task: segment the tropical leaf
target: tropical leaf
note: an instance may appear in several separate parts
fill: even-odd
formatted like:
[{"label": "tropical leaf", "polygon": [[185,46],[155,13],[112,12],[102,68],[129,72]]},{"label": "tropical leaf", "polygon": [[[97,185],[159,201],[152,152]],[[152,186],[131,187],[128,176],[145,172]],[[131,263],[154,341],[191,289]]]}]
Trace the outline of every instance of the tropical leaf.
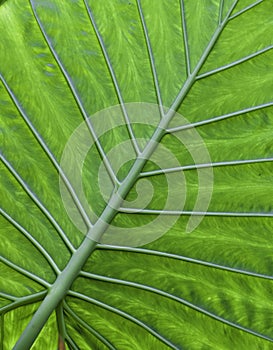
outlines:
[{"label": "tropical leaf", "polygon": [[0,1],[0,39],[1,187],[1,283],[0,306],[1,316],[0,349],[57,349],[91,349],[271,349],[273,340],[272,293],[272,180],[273,74],[270,69],[273,56],[273,5],[271,0],[209,0],[205,1],[175,0],[119,0],[29,1]]}]

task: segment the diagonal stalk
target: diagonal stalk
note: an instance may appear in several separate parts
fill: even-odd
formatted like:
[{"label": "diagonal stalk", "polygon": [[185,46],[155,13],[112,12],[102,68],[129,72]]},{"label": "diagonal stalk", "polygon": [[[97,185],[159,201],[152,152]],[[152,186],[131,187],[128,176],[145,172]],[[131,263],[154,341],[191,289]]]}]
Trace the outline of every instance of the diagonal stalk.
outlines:
[{"label": "diagonal stalk", "polygon": [[167,119],[162,119],[153,136],[142,153],[136,160],[129,173],[123,181],[118,189],[112,196],[108,204],[94,226],[90,228],[83,242],[73,255],[65,268],[56,279],[53,285],[49,288],[49,292],[16,344],[13,350],[22,350],[29,349],[33,343],[51,314],[66,295],[71,285],[78,275],[90,255],[94,250],[108,226],[112,221],[122,204],[123,200],[126,196],[138,178],[144,166],[156,148],[158,143],[165,134],[165,128],[160,127],[160,124],[165,124]]}]

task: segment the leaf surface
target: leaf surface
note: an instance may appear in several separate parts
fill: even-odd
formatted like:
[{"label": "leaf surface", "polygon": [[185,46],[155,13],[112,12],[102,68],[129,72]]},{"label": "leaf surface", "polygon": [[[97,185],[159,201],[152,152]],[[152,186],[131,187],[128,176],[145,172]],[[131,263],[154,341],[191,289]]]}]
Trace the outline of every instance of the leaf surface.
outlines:
[{"label": "leaf surface", "polygon": [[[65,340],[66,349],[271,349],[273,340],[272,303],[272,143],[273,109],[272,89],[273,7],[271,0],[209,0],[205,2],[140,0],[68,1],[0,1],[0,60],[1,214],[0,223],[1,277],[0,308],[1,314],[0,349],[35,349],[54,349]],[[90,149],[78,138],[70,150],[71,138],[82,129]],[[75,179],[81,169],[83,199]],[[35,333],[26,328],[29,323],[38,325]],[[82,164],[75,163],[80,155],[87,155]],[[69,211],[64,199],[64,192],[70,205]],[[145,236],[159,238],[143,240]]]}]

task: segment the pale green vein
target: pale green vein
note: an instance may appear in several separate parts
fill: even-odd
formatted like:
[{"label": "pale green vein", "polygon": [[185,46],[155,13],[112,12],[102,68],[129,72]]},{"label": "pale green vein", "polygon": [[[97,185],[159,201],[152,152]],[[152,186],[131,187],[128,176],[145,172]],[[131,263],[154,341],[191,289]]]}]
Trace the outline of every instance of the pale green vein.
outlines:
[{"label": "pale green vein", "polygon": [[132,214],[139,214],[162,215],[175,215],[182,216],[180,215],[195,216],[221,216],[226,217],[224,216],[233,217],[273,217],[273,212],[262,213],[260,212],[228,212],[222,211],[224,212],[216,211],[195,211],[173,210],[165,210],[147,209],[137,208],[121,207],[119,211],[123,213]]},{"label": "pale green vein", "polygon": [[73,350],[81,350],[76,344],[72,338],[71,336],[67,335],[66,339],[67,343],[71,346]]},{"label": "pale green vein", "polygon": [[58,331],[59,340],[58,341],[62,343],[63,342],[65,341],[67,333],[66,328],[65,320],[64,318],[64,314],[63,303],[61,302],[57,307],[55,311]]},{"label": "pale green vein", "polygon": [[162,290],[146,285],[124,280],[113,278],[103,276],[84,272],[82,272],[81,275],[88,278],[110,283],[122,285],[127,287],[131,287],[150,292],[160,295],[169,299],[180,303],[194,310],[212,318],[227,325],[258,337],[273,342],[273,339],[265,335],[255,331],[247,327],[241,326],[241,325],[223,318],[217,315],[186,300],[177,296],[171,294]]},{"label": "pale green vein", "polygon": [[152,72],[155,90],[156,91],[157,101],[159,106],[161,117],[162,119],[164,115],[164,113],[163,104],[161,94],[158,78],[152,47],[150,42],[148,30],[143,12],[140,0],[136,0],[139,16],[140,18],[143,31],[146,45],[149,57],[149,60]]},{"label": "pale green vein", "polygon": [[4,78],[0,72],[0,79],[2,82],[14,104],[21,115],[26,124],[33,134],[43,150],[50,160],[58,172],[73,200],[76,206],[86,225],[89,228],[93,226],[81,203],[78,198],[76,193],[73,187],[60,166],[55,157],[45,142],[32,123],[22,107],[14,94],[7,83]]},{"label": "pale green vein", "polygon": [[18,298],[13,295],[7,293],[1,292],[0,293],[0,298],[7,299],[12,301],[16,301]]},{"label": "pale green vein", "polygon": [[102,302],[74,291],[69,291],[69,295],[81,300],[88,302],[105,309],[118,315],[132,322],[141,327],[171,348],[175,350],[179,350],[179,348],[177,347],[167,339],[160,334],[155,330],[137,318],[121,310],[106,304]]},{"label": "pale green vein", "polygon": [[75,313],[67,303],[64,303],[64,308],[77,322],[77,323],[81,325],[87,330],[101,342],[110,349],[113,350],[117,350],[105,337],[88,324],[79,316]]},{"label": "pale green vein", "polygon": [[14,297],[14,302],[4,306],[5,307],[0,308],[0,313],[1,315],[6,313],[19,307],[26,305],[35,303],[41,301],[47,293],[47,292],[45,289],[44,291],[38,292],[34,294],[21,297]]},{"label": "pale green vein", "polygon": [[204,266],[231,272],[234,273],[243,274],[248,276],[260,278],[264,279],[273,280],[273,276],[267,275],[262,274],[231,267],[221,265],[214,263],[201,260],[170,253],[142,248],[129,247],[115,246],[98,244],[97,249],[129,252],[139,254],[146,254],[148,255],[174,259],[183,261]]},{"label": "pale green vein", "polygon": [[188,77],[192,74],[191,73],[190,55],[189,48],[188,37],[186,20],[186,16],[185,9],[184,0],[180,0],[181,14],[182,22],[183,38],[185,54],[186,67],[187,71],[187,75]]},{"label": "pale green vein", "polygon": [[75,250],[74,246],[73,246],[63,230],[48,210],[42,203],[40,200],[33,191],[29,188],[27,184],[11,164],[0,152],[0,158],[4,164],[10,172],[18,182],[24,190],[37,206],[41,211],[48,219],[49,221],[59,234],[59,235],[70,251],[73,253]]},{"label": "pale green vein", "polygon": [[140,154],[140,150],[135,136],[133,130],[131,126],[131,122],[127,112],[121,92],[119,86],[113,67],[105,45],[102,37],[99,31],[93,14],[86,0],[83,0],[92,26],[96,35],[98,41],[102,52],[109,72],[116,92],[123,114],[125,121],[128,133],[129,133],[136,155]]},{"label": "pale green vein", "polygon": [[84,119],[92,137],[101,156],[106,169],[111,180],[113,184],[119,183],[116,176],[106,155],[96,135],[94,128],[77,91],[69,74],[65,68],[51,42],[36,11],[35,6],[33,3],[33,0],[29,0],[34,16],[43,36],[46,43],[48,47],[60,69],[71,91]]},{"label": "pale green vein", "polygon": [[57,276],[60,272],[60,270],[58,266],[54,260],[51,256],[42,245],[40,242],[39,242],[21,225],[6,212],[1,208],[0,209],[0,214],[4,216],[13,226],[21,232],[24,236],[41,254],[47,261],[52,269],[55,273]]},{"label": "pale green vein", "polygon": [[224,0],[220,0],[219,11],[219,15],[218,24],[220,25],[222,23],[223,9],[224,4]]},{"label": "pale green vein", "polygon": [[214,117],[197,122],[176,127],[167,129],[166,132],[169,133],[177,132],[182,130],[194,128],[200,126],[205,125],[237,116],[238,116],[255,111],[263,109],[269,107],[273,106],[273,102],[270,102],[251,107],[246,108],[230,113],[225,114],[220,116]]},{"label": "pale green vein", "polygon": [[159,169],[157,170],[142,172],[140,176],[142,177],[146,177],[159,175],[183,171],[200,169],[214,167],[230,166],[261,163],[272,162],[273,158],[258,158],[258,159],[236,160],[207,163],[188,165],[179,167]]},{"label": "pale green vein", "polygon": [[271,45],[269,46],[264,48],[254,53],[248,55],[242,58],[228,64],[212,70],[201,74],[196,77],[196,80],[200,80],[201,79],[212,75],[223,71],[234,67],[238,65],[254,58],[273,49],[273,45]]},{"label": "pale green vein", "polygon": [[229,20],[231,20],[241,15],[258,5],[264,1],[265,0],[259,0],[250,5],[239,11],[233,15],[232,14],[229,18]]},{"label": "pale green vein", "polygon": [[235,0],[222,23],[220,23],[212,36],[199,61],[190,75],[180,90],[168,112],[165,117],[169,122],[175,114],[175,112],[179,107],[187,94],[196,80],[196,77],[198,73],[207,59],[210,53],[225,27],[228,22],[230,14],[238,3],[238,0]]},{"label": "pale green vein", "polygon": [[0,261],[3,262],[3,263],[19,273],[22,274],[36,282],[48,288],[52,285],[40,277],[39,277],[33,273],[21,267],[7,259],[1,256],[0,257]]}]

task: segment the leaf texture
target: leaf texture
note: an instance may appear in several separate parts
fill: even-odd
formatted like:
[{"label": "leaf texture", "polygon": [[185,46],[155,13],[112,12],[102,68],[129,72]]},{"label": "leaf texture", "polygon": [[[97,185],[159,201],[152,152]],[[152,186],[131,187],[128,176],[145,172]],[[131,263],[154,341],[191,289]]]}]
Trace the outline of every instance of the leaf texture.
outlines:
[{"label": "leaf texture", "polygon": [[[271,349],[273,340],[272,288],[272,243],[273,105],[272,90],[273,6],[271,0],[211,0],[195,2],[188,0],[129,0],[15,1],[0,2],[0,75],[1,205],[0,230],[1,236],[0,349],[27,349],[28,323],[58,293],[60,299],[44,319],[42,332],[28,343],[34,349],[54,349],[64,342],[67,349],[191,349]],[[86,203],[74,188],[78,165],[74,166],[74,160],[86,150],[80,140],[68,153],[67,167],[63,167],[63,154],[73,134],[80,126],[93,143],[82,166],[82,185]],[[141,245],[116,244],[111,232],[126,232],[130,244],[135,226],[149,236],[162,229],[164,234]],[[91,234],[106,213],[110,213],[104,235],[96,241]],[[66,189],[68,198],[73,204],[68,213],[60,189],[60,178]],[[209,206],[203,210],[196,206],[196,198],[209,198]],[[113,209],[111,199],[122,192],[123,200]],[[197,223],[189,234],[189,220]],[[155,140],[160,145],[153,150],[151,140]],[[144,152],[149,155],[139,168]],[[169,193],[176,199],[168,203]],[[122,117],[116,123],[114,114]],[[69,282],[66,277],[75,271]],[[77,216],[77,224],[70,216]],[[158,216],[162,220],[154,224]]]}]

